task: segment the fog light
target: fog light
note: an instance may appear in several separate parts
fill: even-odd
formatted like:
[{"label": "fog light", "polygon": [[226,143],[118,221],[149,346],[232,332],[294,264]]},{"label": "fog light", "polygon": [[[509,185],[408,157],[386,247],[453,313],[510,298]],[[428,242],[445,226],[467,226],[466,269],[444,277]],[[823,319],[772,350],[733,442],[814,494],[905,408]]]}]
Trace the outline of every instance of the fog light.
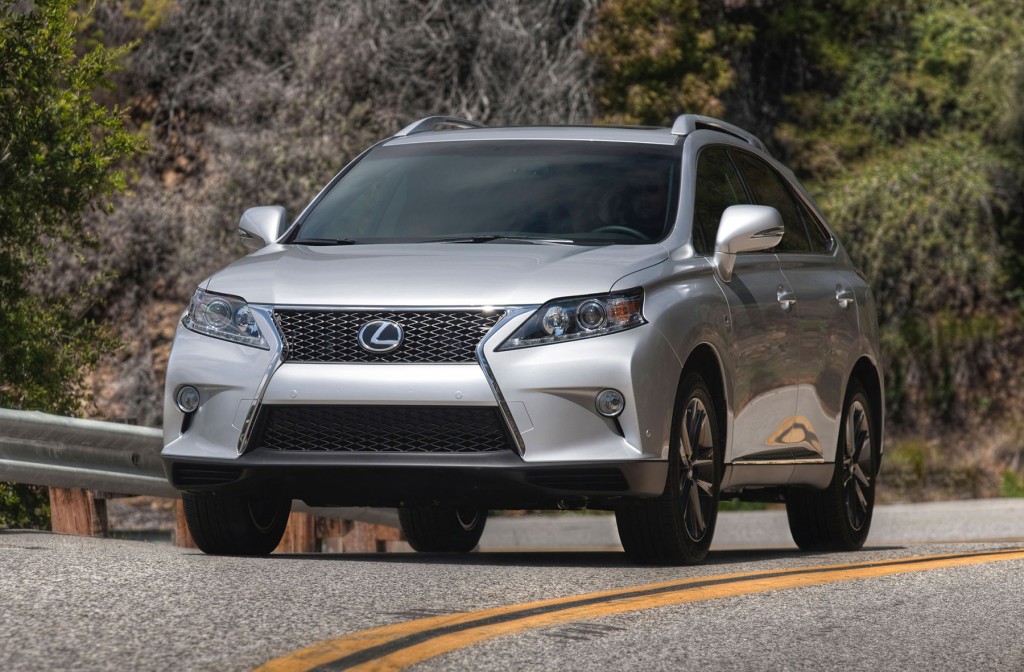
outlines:
[{"label": "fog light", "polygon": [[200,401],[200,395],[198,390],[194,387],[186,385],[179,388],[175,396],[175,400],[176,404],[181,411],[185,413],[192,413],[198,408]]},{"label": "fog light", "polygon": [[624,408],[625,402],[622,394],[616,390],[612,389],[606,389],[597,394],[596,401],[596,409],[602,415],[608,417],[615,417],[621,414]]}]

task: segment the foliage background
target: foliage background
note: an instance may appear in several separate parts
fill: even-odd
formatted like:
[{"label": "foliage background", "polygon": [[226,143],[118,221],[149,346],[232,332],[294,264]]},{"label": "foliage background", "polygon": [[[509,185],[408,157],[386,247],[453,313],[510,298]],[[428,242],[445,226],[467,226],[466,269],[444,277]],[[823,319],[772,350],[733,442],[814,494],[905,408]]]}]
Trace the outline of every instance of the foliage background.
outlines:
[{"label": "foliage background", "polygon": [[1011,495],[1021,467],[1024,399],[1020,376],[1024,362],[1024,289],[1024,3],[993,0],[865,0],[861,1],[781,0],[715,2],[707,0],[610,0],[601,4],[586,48],[597,63],[597,92],[602,120],[666,125],[681,103],[698,112],[717,115],[759,134],[776,157],[793,167],[820,204],[877,294],[887,377],[889,460],[882,477],[900,497]]},{"label": "foliage background", "polygon": [[[116,343],[98,322],[88,291],[97,278],[90,273],[78,274],[75,285],[54,296],[40,291],[35,279],[51,271],[51,255],[66,256],[77,253],[93,241],[84,232],[83,211],[108,206],[111,195],[124,187],[125,178],[117,163],[142,147],[141,138],[125,131],[119,111],[93,101],[92,91],[110,84],[104,77],[124,51],[97,45],[80,55],[75,53],[78,43],[69,0],[46,0],[27,12],[7,0],[0,2],[0,269],[0,407],[43,409],[58,413],[75,413],[89,393],[81,378]],[[49,514],[44,490],[34,487],[0,483],[0,526],[45,524]]]},{"label": "foliage background", "polygon": [[[293,214],[356,153],[412,120],[435,113],[462,115],[491,124],[586,123],[670,124],[681,111],[713,114],[753,131],[806,182],[879,297],[888,383],[888,486],[901,498],[992,495],[1019,481],[1022,457],[1024,342],[1024,3],[993,0],[545,0],[526,2],[454,0],[288,0],[271,5],[255,0],[97,0],[72,12],[78,56],[100,47],[121,69],[102,68],[113,88],[88,85],[103,108],[126,109],[128,127],[149,149],[130,161],[103,165],[124,170],[126,190],[115,195],[120,173],[109,171],[111,189],[91,195],[81,215],[81,227],[63,238],[40,219],[26,225],[61,244],[46,249],[47,264],[27,263],[29,298],[53,308],[68,337],[50,355],[68,372],[54,388],[12,401],[13,374],[0,367],[0,402],[159,425],[163,375],[176,319],[200,279],[244,252],[233,232],[242,209],[255,204],[282,203]],[[52,325],[15,323],[18,315],[39,315],[6,303],[0,312],[18,328],[0,330],[5,358]],[[98,324],[123,342],[121,349],[96,339]],[[4,255],[24,246],[4,239]]]}]

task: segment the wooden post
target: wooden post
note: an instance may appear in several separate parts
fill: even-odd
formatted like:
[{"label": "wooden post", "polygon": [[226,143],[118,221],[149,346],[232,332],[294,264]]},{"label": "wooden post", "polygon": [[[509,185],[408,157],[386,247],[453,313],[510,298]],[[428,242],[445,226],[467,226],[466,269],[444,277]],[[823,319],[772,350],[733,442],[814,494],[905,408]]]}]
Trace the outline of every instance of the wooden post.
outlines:
[{"label": "wooden post", "polygon": [[400,551],[411,551],[399,528],[350,520],[330,520],[324,539],[324,551],[336,553],[370,553]]},{"label": "wooden post", "polygon": [[106,500],[95,496],[93,492],[83,489],[49,487],[52,528],[54,532],[87,536],[106,537],[108,532]]},{"label": "wooden post", "polygon": [[405,541],[405,537],[400,528],[383,525],[375,525],[375,540],[377,552],[412,552],[411,546]]},{"label": "wooden post", "polygon": [[289,520],[282,539],[275,551],[277,553],[312,553],[320,551],[320,540],[317,535],[317,521],[314,515],[301,512],[292,512],[289,516]]},{"label": "wooden post", "polygon": [[176,522],[174,540],[175,546],[186,548],[197,548],[197,547],[188,529],[185,517],[182,499],[179,497],[176,503]]}]

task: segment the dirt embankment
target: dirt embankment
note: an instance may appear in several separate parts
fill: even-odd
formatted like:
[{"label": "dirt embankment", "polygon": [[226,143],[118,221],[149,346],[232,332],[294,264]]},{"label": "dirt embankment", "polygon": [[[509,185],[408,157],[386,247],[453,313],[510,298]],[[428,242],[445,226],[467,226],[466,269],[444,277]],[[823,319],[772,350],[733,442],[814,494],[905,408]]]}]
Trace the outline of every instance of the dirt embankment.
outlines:
[{"label": "dirt embankment", "polygon": [[927,437],[898,435],[887,438],[880,477],[878,494],[881,502],[916,502],[958,499],[1024,496],[1024,427],[1011,422],[1007,427],[987,433],[973,432],[960,434],[942,433]]}]

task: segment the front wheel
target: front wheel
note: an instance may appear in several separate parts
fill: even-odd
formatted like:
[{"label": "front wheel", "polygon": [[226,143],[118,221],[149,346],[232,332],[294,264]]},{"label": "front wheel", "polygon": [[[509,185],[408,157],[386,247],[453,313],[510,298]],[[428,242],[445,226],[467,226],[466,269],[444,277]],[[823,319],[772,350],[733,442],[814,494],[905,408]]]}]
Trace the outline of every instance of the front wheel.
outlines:
[{"label": "front wheel", "polygon": [[435,506],[433,507],[403,507],[398,510],[401,528],[409,544],[418,552],[441,552],[464,553],[471,551],[478,545],[486,523],[487,511],[483,509]]},{"label": "front wheel", "polygon": [[698,564],[706,558],[716,526],[723,455],[716,409],[707,384],[699,374],[691,373],[684,378],[679,387],[674,413],[667,481],[664,493],[657,499],[640,501],[620,508],[615,513],[621,542],[629,558],[640,562],[655,564]]},{"label": "front wheel", "polygon": [[182,499],[186,523],[196,545],[206,554],[252,556],[270,554],[278,545],[285,531],[291,506],[291,499],[273,496],[261,497],[236,497],[199,493],[182,492]]},{"label": "front wheel", "polygon": [[804,551],[854,551],[863,547],[869,531],[874,505],[878,450],[876,424],[867,395],[860,383],[853,381],[848,392],[844,407],[832,481],[826,490],[820,491],[793,489],[787,494],[787,511],[790,529],[796,544]]}]

